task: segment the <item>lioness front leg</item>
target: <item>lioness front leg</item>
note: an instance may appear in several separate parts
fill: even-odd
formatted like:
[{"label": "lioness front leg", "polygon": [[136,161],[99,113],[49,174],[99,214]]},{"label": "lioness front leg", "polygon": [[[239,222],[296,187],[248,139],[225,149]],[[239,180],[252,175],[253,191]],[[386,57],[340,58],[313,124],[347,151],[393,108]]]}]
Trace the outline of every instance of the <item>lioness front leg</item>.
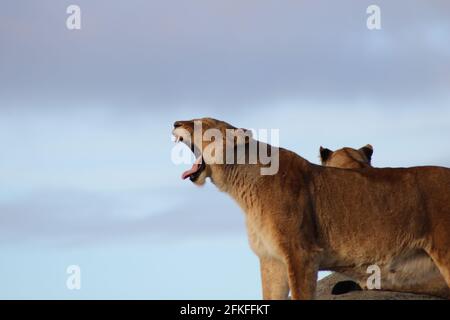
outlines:
[{"label": "lioness front leg", "polygon": [[261,272],[263,295],[263,299],[266,300],[272,299],[273,300],[283,300],[288,298],[289,290],[287,271],[286,265],[281,261],[277,259],[270,257],[260,257],[260,264]]},{"label": "lioness front leg", "polygon": [[288,266],[288,276],[289,286],[291,291],[291,295],[293,300],[307,300],[314,299],[316,290],[318,269],[318,265],[315,259],[307,255],[295,254],[287,258]]}]

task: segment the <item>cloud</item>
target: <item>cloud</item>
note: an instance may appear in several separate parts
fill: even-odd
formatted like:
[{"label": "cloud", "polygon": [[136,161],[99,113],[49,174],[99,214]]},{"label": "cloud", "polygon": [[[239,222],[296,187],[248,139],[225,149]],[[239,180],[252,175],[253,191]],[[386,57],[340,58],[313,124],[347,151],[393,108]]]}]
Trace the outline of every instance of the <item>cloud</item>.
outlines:
[{"label": "cloud", "polygon": [[41,190],[16,200],[0,203],[0,238],[2,243],[33,243],[40,241],[58,246],[63,245],[93,245],[101,243],[125,242],[140,236],[150,241],[178,241],[190,238],[243,233],[243,216],[237,206],[231,200],[227,201],[222,198],[226,196],[208,188],[200,193],[193,191],[172,193],[171,199],[162,203],[169,193],[169,190],[142,190],[104,194],[85,192],[78,190]]},{"label": "cloud", "polygon": [[13,2],[2,4],[0,36],[2,48],[0,92],[5,101],[28,99],[84,101],[95,99],[128,103],[127,107],[134,101],[146,102],[148,108],[157,110],[166,105],[203,104],[211,108],[215,105],[241,106],[282,99],[312,98],[317,99],[352,99],[366,96],[382,101],[386,99],[423,100],[448,94],[450,59],[450,22],[444,13],[449,11],[448,1],[378,1],[382,15],[382,31],[369,31],[366,27],[366,8],[373,2],[367,1],[287,1],[282,4],[273,0],[255,1],[198,1],[187,3],[183,1],[135,1],[132,5],[122,2],[79,0],[83,21],[81,31],[68,31],[65,27],[65,9],[70,1],[52,1],[28,2],[26,6]]}]

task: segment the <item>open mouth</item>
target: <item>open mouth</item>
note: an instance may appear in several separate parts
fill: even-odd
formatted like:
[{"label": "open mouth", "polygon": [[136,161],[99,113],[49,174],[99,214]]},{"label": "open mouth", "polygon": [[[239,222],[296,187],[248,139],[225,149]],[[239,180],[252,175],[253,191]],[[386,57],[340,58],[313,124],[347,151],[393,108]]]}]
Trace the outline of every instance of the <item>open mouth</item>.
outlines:
[{"label": "open mouth", "polygon": [[204,161],[203,157],[199,149],[192,143],[185,143],[183,137],[175,135],[175,143],[182,142],[186,144],[191,150],[194,155],[195,155],[196,159],[194,163],[190,169],[183,172],[181,178],[184,180],[188,178],[193,182],[198,179],[198,178],[205,168],[206,167]]}]

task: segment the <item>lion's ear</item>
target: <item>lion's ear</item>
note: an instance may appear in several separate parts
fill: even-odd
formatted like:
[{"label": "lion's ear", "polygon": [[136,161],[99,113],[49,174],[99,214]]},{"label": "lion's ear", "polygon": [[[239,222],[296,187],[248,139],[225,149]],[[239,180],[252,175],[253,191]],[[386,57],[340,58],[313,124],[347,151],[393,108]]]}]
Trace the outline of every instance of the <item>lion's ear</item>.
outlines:
[{"label": "lion's ear", "polygon": [[323,163],[327,161],[330,157],[332,155],[333,151],[327,148],[323,148],[321,145],[320,150],[320,154],[321,162]]},{"label": "lion's ear", "polygon": [[359,149],[359,151],[363,152],[367,159],[369,159],[368,160],[370,164],[373,153],[373,147],[369,144],[367,144],[367,145]]}]

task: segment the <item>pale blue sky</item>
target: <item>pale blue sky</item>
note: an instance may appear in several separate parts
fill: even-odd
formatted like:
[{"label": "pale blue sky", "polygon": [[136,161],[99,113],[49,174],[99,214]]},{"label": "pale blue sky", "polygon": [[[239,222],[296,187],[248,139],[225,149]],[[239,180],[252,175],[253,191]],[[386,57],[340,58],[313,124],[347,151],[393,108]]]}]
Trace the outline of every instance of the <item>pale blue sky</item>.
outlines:
[{"label": "pale blue sky", "polygon": [[[0,19],[0,298],[131,298],[256,299],[261,297],[258,261],[247,245],[243,215],[230,198],[210,185],[200,189],[179,177],[188,165],[175,166],[171,161],[171,124],[176,120],[205,116],[217,117],[241,127],[280,129],[280,144],[317,163],[320,144],[333,149],[345,146],[360,147],[370,142],[375,148],[373,159],[374,166],[450,165],[450,94],[450,7],[446,1],[377,1],[382,10],[382,31],[368,31],[365,24],[367,1],[289,1],[155,1],[16,1],[1,5]],[[68,31],[65,27],[65,8],[74,2],[82,8],[82,31]],[[66,266],[79,264],[82,271],[82,288],[79,292],[66,289]]]}]

